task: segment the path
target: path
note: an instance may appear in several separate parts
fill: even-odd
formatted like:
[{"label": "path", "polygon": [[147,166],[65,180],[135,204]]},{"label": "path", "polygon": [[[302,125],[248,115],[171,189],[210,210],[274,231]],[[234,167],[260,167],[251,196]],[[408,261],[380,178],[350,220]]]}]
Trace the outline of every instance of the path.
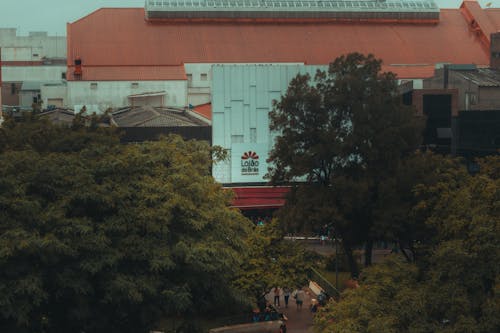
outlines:
[{"label": "path", "polygon": [[[312,313],[310,311],[311,298],[314,298],[314,294],[309,291],[306,291],[303,304],[302,309],[297,309],[296,304],[294,299],[290,296],[288,308],[285,308],[284,303],[284,299],[282,294],[280,298],[281,307],[278,308],[279,311],[284,313],[288,319],[287,322],[287,333],[312,333],[313,331],[312,327],[313,323]],[[266,296],[267,300],[272,303],[274,298],[271,293]]]}]

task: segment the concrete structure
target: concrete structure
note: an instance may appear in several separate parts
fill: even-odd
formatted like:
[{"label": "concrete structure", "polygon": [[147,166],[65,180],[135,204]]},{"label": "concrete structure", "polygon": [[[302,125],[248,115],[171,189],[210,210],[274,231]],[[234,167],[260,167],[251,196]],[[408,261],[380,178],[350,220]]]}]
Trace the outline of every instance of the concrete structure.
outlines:
[{"label": "concrete structure", "polygon": [[147,105],[157,107],[164,106],[183,107],[187,105],[187,82],[184,78],[177,80],[148,80],[142,81],[138,80],[130,81],[105,81],[91,80],[67,81],[67,105],[71,105],[77,110],[79,105],[93,106],[92,110],[101,113],[105,111],[109,108],[121,107],[130,105],[141,106]]},{"label": "concrete structure", "polygon": [[267,172],[267,157],[274,144],[274,134],[269,131],[269,113],[272,109],[273,100],[279,100],[286,91],[291,80],[299,73],[309,73],[313,75],[319,69],[326,70],[327,66],[281,65],[217,65],[212,68],[213,95],[212,112],[213,144],[229,150],[229,157],[227,161],[216,164],[213,169],[213,174],[216,180],[225,184],[237,183],[242,184],[268,182],[264,177]]},{"label": "concrete structure", "polygon": [[[367,1],[346,2],[333,0],[317,2],[287,1],[239,2],[234,5],[226,1],[205,2],[177,1],[147,1],[144,8],[103,8],[73,23],[68,24],[68,104],[80,106],[84,98],[90,104],[120,106],[127,102],[127,96],[132,94],[126,87],[136,82],[144,82],[141,94],[165,90],[168,97],[165,105],[181,106],[205,104],[211,101],[211,66],[215,64],[244,63],[276,63],[327,64],[337,56],[350,52],[373,53],[385,61],[384,69],[393,71],[402,79],[415,81],[413,87],[422,87],[422,79],[432,76],[436,64],[473,62],[480,65],[488,65],[488,47],[480,34],[493,31],[500,22],[500,13],[492,10],[484,10],[475,2],[466,0],[460,9],[447,9],[439,11],[433,0],[404,1],[394,0],[381,2]],[[111,89],[116,98],[105,101],[95,100],[99,95],[79,94],[80,86],[72,83],[79,81],[95,82],[99,87],[102,81],[116,82]],[[182,76],[187,82],[186,92],[180,94],[179,87],[159,90],[148,86],[147,81],[178,81]],[[80,61],[79,68],[83,72],[75,75],[76,61]],[[319,12],[330,13],[324,17]],[[117,81],[124,81],[123,87]]]},{"label": "concrete structure", "polygon": [[20,61],[24,62],[31,61],[41,61],[44,59],[65,59],[67,50],[66,45],[66,36],[50,36],[45,32],[29,32],[28,36],[21,36],[17,34],[17,29],[13,28],[0,28],[0,47],[2,47],[4,55],[4,61],[8,62],[13,61]]},{"label": "concrete structure", "polygon": [[[235,192],[245,204],[256,205],[255,200],[268,196],[271,200],[260,206],[274,207],[274,190],[250,190],[248,185],[262,185],[267,168],[266,160],[274,138],[268,127],[268,114],[274,101],[284,93],[291,78],[301,71],[315,71],[308,65],[325,66],[337,57],[351,52],[372,53],[384,61],[383,70],[392,71],[405,83],[402,88],[411,101],[411,90],[424,87],[423,80],[433,76],[435,68],[447,64],[475,63],[480,68],[490,64],[490,34],[500,29],[500,11],[481,8],[477,2],[466,0],[459,9],[438,9],[433,0],[341,1],[332,0],[324,1],[233,1],[147,0],[144,8],[104,8],[68,25],[68,104],[91,103],[94,110],[103,110],[106,106],[130,103],[129,96],[165,92],[167,106],[198,106],[211,102],[213,143],[230,150],[231,159],[214,167],[213,176],[228,186],[247,186]],[[170,82],[168,86],[152,86],[153,81]],[[132,92],[130,88],[134,84],[145,89]],[[106,87],[105,95],[95,90]],[[457,94],[448,104],[457,103]],[[421,96],[421,103],[425,104],[426,97]]]},{"label": "concrete structure", "polygon": [[[6,28],[0,28],[0,46],[2,49],[2,58],[3,62],[2,73],[4,85],[10,89],[3,89],[3,103],[13,107],[30,109],[34,98],[41,94],[41,87],[43,83],[65,80],[67,68],[65,64],[66,54],[66,36],[50,36],[45,32],[30,32],[28,36],[18,36],[16,29]],[[29,82],[30,89],[25,88],[23,93],[23,82]],[[39,88],[35,91],[29,90],[37,84]],[[59,99],[65,99],[64,95],[59,97]]]}]

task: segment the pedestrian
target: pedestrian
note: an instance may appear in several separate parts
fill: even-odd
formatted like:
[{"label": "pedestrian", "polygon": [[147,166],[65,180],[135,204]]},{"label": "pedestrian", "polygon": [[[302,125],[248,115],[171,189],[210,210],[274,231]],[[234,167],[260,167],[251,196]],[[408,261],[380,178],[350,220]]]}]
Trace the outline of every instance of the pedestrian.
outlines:
[{"label": "pedestrian", "polygon": [[275,306],[280,307],[280,289],[279,287],[275,287],[273,293],[274,291],[274,304]]},{"label": "pedestrian", "polygon": [[290,289],[288,287],[284,287],[286,288],[283,288],[283,292],[285,305],[285,308],[288,308],[288,304],[290,295]]},{"label": "pedestrian", "polygon": [[302,307],[304,299],[304,295],[305,295],[304,291],[300,288],[296,290],[294,298],[295,298],[297,309],[298,310],[302,309]]}]

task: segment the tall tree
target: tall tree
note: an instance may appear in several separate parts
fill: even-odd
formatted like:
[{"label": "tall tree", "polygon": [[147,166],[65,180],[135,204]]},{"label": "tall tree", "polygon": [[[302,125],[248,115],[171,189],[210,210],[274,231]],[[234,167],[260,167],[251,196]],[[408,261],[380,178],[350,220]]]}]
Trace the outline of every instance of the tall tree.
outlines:
[{"label": "tall tree", "polygon": [[450,169],[442,165],[449,172],[442,172],[438,182],[428,185],[422,185],[416,193],[420,199],[414,208],[425,218],[424,222],[435,232],[425,244],[428,253],[415,264],[404,263],[396,257],[363,272],[360,288],[352,292],[345,293],[341,302],[327,306],[316,318],[316,328],[318,332],[393,332],[440,332],[466,332],[491,333],[500,331],[500,320],[498,316],[500,309],[500,246],[498,240],[500,236],[500,185],[499,181],[500,157],[491,157],[481,162],[481,173],[471,177],[463,170]]},{"label": "tall tree", "polygon": [[228,306],[235,297],[230,283],[238,276],[250,224],[239,212],[229,208],[230,196],[209,174],[210,148],[206,143],[184,141],[176,136],[159,142],[124,146],[116,144],[88,144],[72,152],[34,151],[26,147],[0,153],[0,332],[148,332],[161,316],[187,316],[216,311],[218,306]]},{"label": "tall tree", "polygon": [[[403,105],[397,89],[395,74],[381,72],[381,61],[372,55],[365,56],[358,53],[353,53],[337,58],[331,63],[327,72],[318,71],[313,81],[309,75],[298,75],[290,84],[288,91],[276,105],[270,115],[270,128],[278,134],[269,159],[271,166],[269,176],[272,182],[295,182],[296,188],[292,193],[293,197],[280,217],[290,225],[303,228],[302,223],[308,223],[305,227],[314,228],[333,222],[337,233],[343,240],[344,249],[352,265],[352,273],[356,274],[352,251],[352,246],[364,243],[370,244],[373,239],[374,206],[378,199],[380,186],[386,178],[391,176],[399,166],[401,158],[418,147],[423,122],[415,116],[414,110]],[[371,249],[369,245],[367,258],[371,258]],[[295,214],[302,211],[301,215]]]}]

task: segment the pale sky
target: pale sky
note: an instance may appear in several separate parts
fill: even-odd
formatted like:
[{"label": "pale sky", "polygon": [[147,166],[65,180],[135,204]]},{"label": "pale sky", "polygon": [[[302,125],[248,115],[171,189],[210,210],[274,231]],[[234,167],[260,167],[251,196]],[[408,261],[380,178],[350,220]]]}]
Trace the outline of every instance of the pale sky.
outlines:
[{"label": "pale sky", "polygon": [[[0,0],[0,28],[18,28],[18,34],[25,35],[30,31],[48,31],[50,35],[66,35],[66,22],[72,22],[90,13],[99,8],[106,7],[144,7],[144,0]],[[436,0],[437,4],[442,8],[458,8],[463,0]],[[482,7],[485,8],[486,4],[491,3],[491,7],[500,8],[500,0],[478,0]]]}]

